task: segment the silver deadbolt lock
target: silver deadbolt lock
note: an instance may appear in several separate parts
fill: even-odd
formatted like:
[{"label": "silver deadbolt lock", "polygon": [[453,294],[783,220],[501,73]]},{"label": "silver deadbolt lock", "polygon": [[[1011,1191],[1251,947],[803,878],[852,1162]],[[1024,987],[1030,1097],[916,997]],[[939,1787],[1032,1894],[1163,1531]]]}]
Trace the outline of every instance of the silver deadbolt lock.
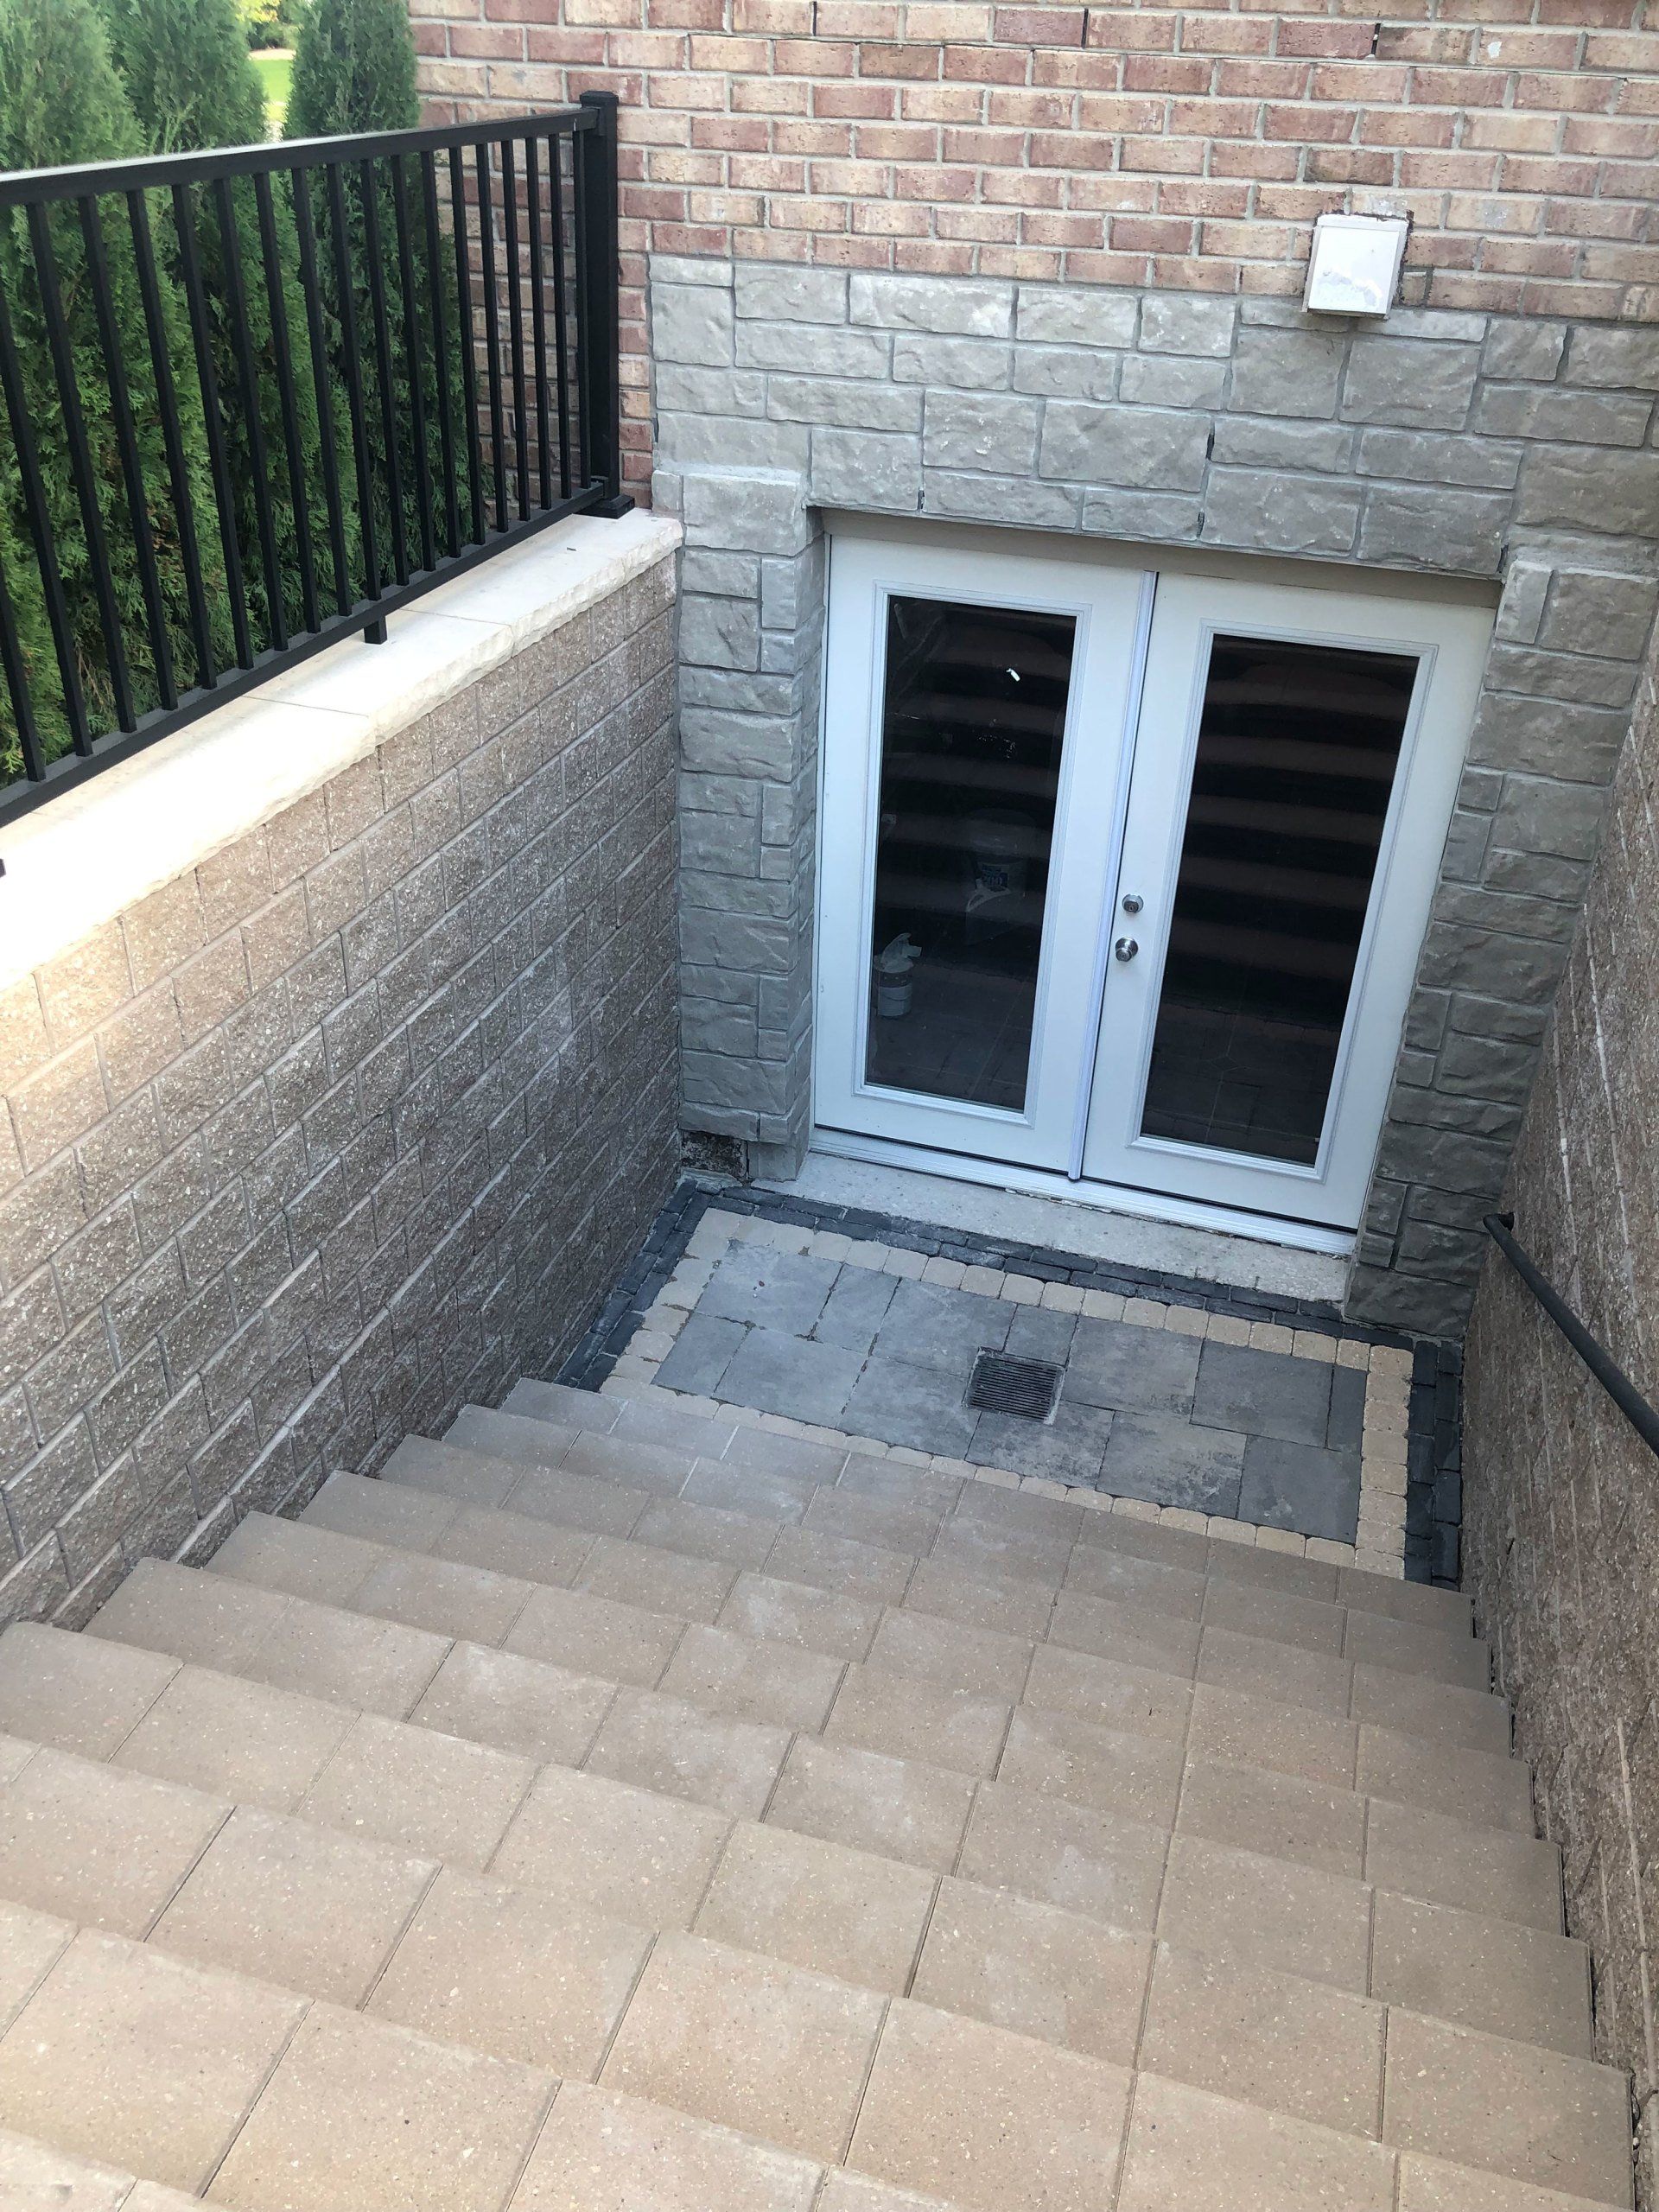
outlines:
[{"label": "silver deadbolt lock", "polygon": [[1124,895],[1121,902],[1123,912],[1131,915],[1138,914],[1142,909],[1144,901],[1141,895],[1131,893]]},{"label": "silver deadbolt lock", "polygon": [[1135,958],[1139,950],[1138,942],[1132,938],[1122,937],[1116,941],[1114,949],[1116,960],[1126,963]]}]

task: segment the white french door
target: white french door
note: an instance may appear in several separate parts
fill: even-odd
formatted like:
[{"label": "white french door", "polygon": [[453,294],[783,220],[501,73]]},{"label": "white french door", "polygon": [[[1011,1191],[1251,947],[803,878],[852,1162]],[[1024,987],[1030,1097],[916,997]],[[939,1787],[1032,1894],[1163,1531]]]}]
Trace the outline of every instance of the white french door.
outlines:
[{"label": "white french door", "polygon": [[1413,595],[1352,592],[860,538],[837,538],[832,556],[823,775],[816,1109],[821,1128],[1061,1174],[1106,1198],[1114,1188],[1346,1230],[1359,1217],[1491,630],[1487,612]]}]

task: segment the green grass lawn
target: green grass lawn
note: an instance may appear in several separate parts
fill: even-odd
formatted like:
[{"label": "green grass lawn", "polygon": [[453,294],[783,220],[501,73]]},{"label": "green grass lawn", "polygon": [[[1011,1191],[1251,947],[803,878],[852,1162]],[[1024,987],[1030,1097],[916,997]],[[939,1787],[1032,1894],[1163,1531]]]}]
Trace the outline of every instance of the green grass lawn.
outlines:
[{"label": "green grass lawn", "polygon": [[268,136],[274,139],[281,136],[289,92],[293,67],[293,53],[284,50],[257,51],[251,56],[264,88]]}]

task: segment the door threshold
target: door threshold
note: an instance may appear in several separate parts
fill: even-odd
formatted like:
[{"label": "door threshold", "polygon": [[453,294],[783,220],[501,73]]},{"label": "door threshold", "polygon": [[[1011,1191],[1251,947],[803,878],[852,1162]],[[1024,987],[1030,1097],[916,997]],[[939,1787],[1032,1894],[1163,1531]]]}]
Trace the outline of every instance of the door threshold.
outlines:
[{"label": "door threshold", "polygon": [[[995,1161],[815,1126],[810,1141],[812,1154],[1056,1200],[1077,1208],[1344,1261],[1353,1253],[1354,1233],[1089,1179],[1074,1181],[1062,1173]],[[1341,1296],[1339,1279],[1335,1290],[1323,1289],[1319,1294]]]}]

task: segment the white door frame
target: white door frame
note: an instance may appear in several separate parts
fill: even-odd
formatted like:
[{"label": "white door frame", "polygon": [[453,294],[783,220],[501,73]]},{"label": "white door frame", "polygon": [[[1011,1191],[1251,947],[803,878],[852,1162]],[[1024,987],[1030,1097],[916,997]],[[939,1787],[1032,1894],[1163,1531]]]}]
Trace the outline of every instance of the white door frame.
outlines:
[{"label": "white door frame", "polygon": [[[1389,573],[1363,591],[1326,569],[1306,584],[1283,562],[1211,563],[1156,550],[1092,546],[1049,556],[1007,532],[879,535],[866,527],[831,535],[820,789],[819,915],[815,943],[814,1141],[826,1149],[1051,1191],[1134,1211],[1342,1249],[1360,1217],[1494,619],[1490,605]],[[1138,1126],[1211,635],[1218,629],[1416,653],[1421,666],[1379,851],[1319,1158],[1312,1169],[1139,1137]],[[1025,1114],[872,1087],[862,1081],[881,720],[885,600],[888,591],[1074,613],[1078,627],[1033,1035],[1033,1079]],[[1145,820],[1154,781],[1162,785],[1166,827],[1160,914],[1142,914],[1142,957],[1126,969],[1111,962],[1126,841]],[[1146,779],[1149,686],[1165,691],[1183,642],[1181,739]],[[1088,867],[1067,869],[1066,836],[1088,802],[1115,827]],[[1130,1025],[1134,1078],[1101,1085],[1102,1067]],[[1116,631],[1116,655],[1101,652],[1106,630]],[[1083,988],[1061,999],[1066,972]]]},{"label": "white door frame", "polygon": [[[1031,556],[858,538],[832,541],[820,797],[820,849],[814,1071],[815,1112],[819,1122],[910,1143],[1039,1166],[1068,1160],[1075,1145],[1077,1103],[1092,1059],[1096,1004],[1087,989],[1097,955],[1098,917],[1114,880],[1135,699],[1131,687],[1145,595],[1140,570],[1034,560]],[[872,913],[877,860],[887,602],[896,594],[1069,614],[1077,624],[1033,1023],[1030,1078],[1023,1112],[877,1085],[866,1080]],[[1110,825],[1110,834],[1091,841],[1081,826],[1090,819]]]}]

